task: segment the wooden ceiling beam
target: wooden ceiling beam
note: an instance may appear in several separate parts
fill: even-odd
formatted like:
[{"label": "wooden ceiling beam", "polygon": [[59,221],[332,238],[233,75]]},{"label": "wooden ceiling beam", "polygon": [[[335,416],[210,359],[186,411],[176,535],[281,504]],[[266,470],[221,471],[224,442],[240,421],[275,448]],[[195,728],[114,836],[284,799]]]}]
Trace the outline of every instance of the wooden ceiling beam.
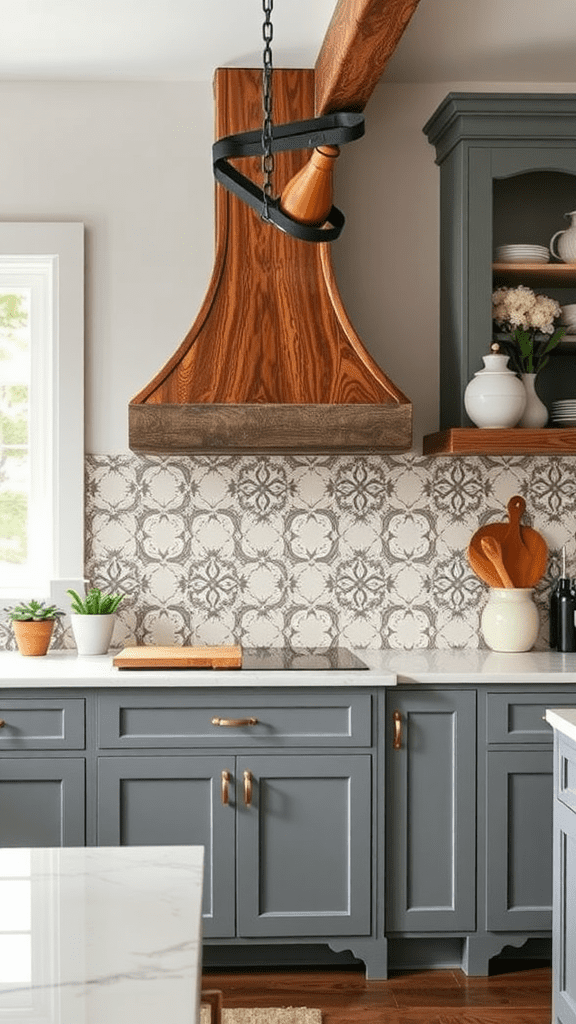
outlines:
[{"label": "wooden ceiling beam", "polygon": [[420,0],[338,0],[315,65],[315,104],[317,116],[340,111],[363,111]]}]

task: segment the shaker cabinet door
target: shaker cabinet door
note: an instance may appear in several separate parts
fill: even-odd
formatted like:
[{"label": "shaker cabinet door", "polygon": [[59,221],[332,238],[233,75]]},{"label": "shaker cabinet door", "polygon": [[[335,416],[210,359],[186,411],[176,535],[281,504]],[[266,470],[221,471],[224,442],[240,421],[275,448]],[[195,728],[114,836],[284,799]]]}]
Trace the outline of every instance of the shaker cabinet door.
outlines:
[{"label": "shaker cabinet door", "polygon": [[551,750],[490,751],[488,755],[487,796],[487,927],[493,931],[546,930],[551,929],[552,871],[553,759]]},{"label": "shaker cabinet door", "polygon": [[[99,757],[98,762],[98,845],[203,845],[205,852],[203,915],[203,932],[206,937],[229,937],[234,935],[235,921],[234,839],[235,833],[234,758],[223,756],[158,756],[135,757]],[[228,804],[222,801],[222,772],[229,772]]]},{"label": "shaker cabinet door", "polygon": [[249,756],[238,758],[238,930],[239,937],[276,936],[298,936],[369,935],[371,928],[372,831],[371,826],[371,755]]},{"label": "shaker cabinet door", "polygon": [[397,689],[388,695],[386,728],[387,764],[386,810],[387,828],[386,891],[386,932],[472,931],[475,927],[476,761],[476,695],[471,691],[401,692]]},{"label": "shaker cabinet door", "polygon": [[85,763],[83,758],[45,757],[4,757],[0,758],[0,847],[40,847],[83,846],[85,842]]}]

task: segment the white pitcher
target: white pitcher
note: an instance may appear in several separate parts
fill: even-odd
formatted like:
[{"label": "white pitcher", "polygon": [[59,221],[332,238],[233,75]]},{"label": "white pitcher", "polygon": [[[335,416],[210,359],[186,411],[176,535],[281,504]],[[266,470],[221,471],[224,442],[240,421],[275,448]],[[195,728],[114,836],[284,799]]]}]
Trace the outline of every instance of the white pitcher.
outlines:
[{"label": "white pitcher", "polygon": [[[576,210],[565,214],[564,217],[571,220],[571,226],[565,230],[556,232],[551,239],[549,245],[550,250],[553,256],[566,263],[576,263]],[[558,252],[554,248],[555,240],[559,239],[557,248]]]}]

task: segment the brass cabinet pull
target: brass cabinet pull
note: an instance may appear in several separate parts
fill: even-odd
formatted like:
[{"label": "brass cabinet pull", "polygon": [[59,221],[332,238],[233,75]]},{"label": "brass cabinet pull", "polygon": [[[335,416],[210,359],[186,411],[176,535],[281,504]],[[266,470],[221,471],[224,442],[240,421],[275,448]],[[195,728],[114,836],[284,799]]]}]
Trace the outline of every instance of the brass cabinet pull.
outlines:
[{"label": "brass cabinet pull", "polygon": [[393,750],[400,750],[402,746],[402,716],[400,712],[396,710],[393,714],[394,729],[393,736]]},{"label": "brass cabinet pull", "polygon": [[211,721],[211,724],[215,726],[231,727],[252,726],[258,724],[258,719],[254,717],[234,719],[227,719],[214,716]]},{"label": "brass cabinet pull", "polygon": [[223,805],[229,805],[229,784],[231,780],[231,775],[230,771],[226,770],[222,770],[221,775],[221,801]]},{"label": "brass cabinet pull", "polygon": [[245,806],[251,806],[252,800],[252,774],[249,770],[245,770],[243,774],[244,788],[244,802]]},{"label": "brass cabinet pull", "polygon": [[6,725],[5,720],[1,719],[0,720],[0,728],[2,728]]}]

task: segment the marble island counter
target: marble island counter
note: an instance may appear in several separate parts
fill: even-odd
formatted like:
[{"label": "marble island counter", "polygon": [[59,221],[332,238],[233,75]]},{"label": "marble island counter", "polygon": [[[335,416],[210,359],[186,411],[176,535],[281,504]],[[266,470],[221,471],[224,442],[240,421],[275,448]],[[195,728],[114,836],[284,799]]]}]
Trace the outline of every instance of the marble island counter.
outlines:
[{"label": "marble island counter", "polygon": [[197,846],[132,847],[108,848],[35,848],[0,849],[0,885],[3,907],[0,934],[0,1020],[36,1024],[40,1021],[119,1024],[131,1020],[144,1024],[156,1024],[168,1016],[172,1024],[189,1024],[198,1020],[201,971],[201,902],[203,883],[203,847]]},{"label": "marble island counter", "polygon": [[369,669],[291,671],[287,670],[260,671],[205,669],[123,670],[113,666],[113,654],[95,657],[79,657],[75,651],[54,651],[41,658],[22,657],[18,652],[0,652],[0,687],[25,688],[59,687],[138,688],[170,687],[174,688],[327,687],[386,687],[415,683],[423,685],[528,684],[576,684],[576,654],[561,654],[555,651],[543,651],[514,654],[498,653],[483,649],[398,651],[357,649],[353,652],[367,665]]}]

